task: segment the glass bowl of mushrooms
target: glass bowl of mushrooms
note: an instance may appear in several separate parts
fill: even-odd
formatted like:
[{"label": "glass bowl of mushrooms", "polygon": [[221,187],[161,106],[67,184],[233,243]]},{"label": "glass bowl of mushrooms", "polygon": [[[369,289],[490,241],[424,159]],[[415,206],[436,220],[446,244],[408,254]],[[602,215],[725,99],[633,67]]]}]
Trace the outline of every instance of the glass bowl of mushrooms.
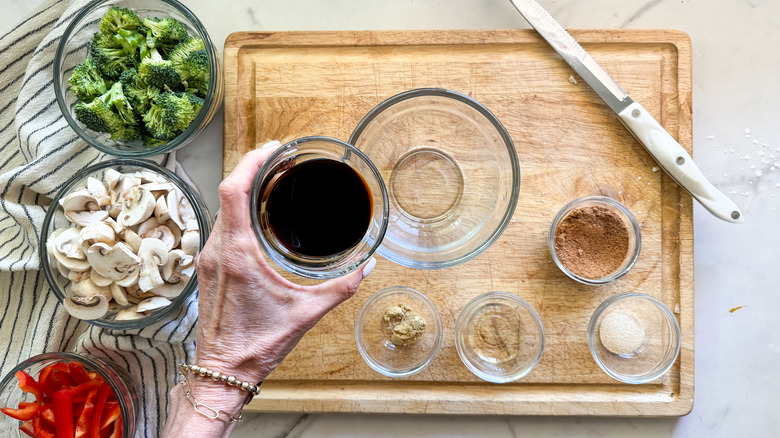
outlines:
[{"label": "glass bowl of mushrooms", "polygon": [[115,159],[96,164],[80,171],[64,184],[52,201],[44,219],[39,248],[42,269],[49,285],[70,315],[101,327],[116,329],[140,328],[161,320],[179,308],[196,289],[195,259],[206,241],[212,225],[207,207],[196,191],[176,174],[151,161],[132,159]]}]

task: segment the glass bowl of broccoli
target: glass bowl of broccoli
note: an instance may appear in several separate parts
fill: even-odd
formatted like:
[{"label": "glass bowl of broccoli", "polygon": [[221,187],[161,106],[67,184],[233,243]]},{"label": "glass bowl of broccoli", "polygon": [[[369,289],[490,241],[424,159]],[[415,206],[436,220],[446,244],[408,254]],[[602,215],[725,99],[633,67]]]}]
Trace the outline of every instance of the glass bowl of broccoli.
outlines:
[{"label": "glass bowl of broccoli", "polygon": [[73,130],[90,145],[113,156],[139,158],[161,154],[184,146],[205,129],[222,105],[223,93],[222,69],[218,53],[200,20],[177,0],[107,0],[93,3],[78,14],[67,28],[59,44],[54,61],[54,85],[57,102],[65,118]]}]

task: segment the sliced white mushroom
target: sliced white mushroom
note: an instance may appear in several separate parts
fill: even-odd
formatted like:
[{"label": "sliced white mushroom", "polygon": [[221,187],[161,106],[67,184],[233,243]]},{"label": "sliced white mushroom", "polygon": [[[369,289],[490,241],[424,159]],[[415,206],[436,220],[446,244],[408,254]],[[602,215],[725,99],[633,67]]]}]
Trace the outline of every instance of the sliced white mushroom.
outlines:
[{"label": "sliced white mushroom", "polygon": [[168,252],[164,243],[158,239],[149,238],[143,239],[137,255],[141,258],[141,269],[139,274],[138,285],[141,290],[145,292],[163,284],[164,280],[160,274],[160,267],[167,264]]},{"label": "sliced white mushroom", "polygon": [[121,212],[122,206],[131,189],[135,187],[140,186],[142,182],[140,178],[138,178],[131,174],[121,174],[117,181],[115,182],[113,187],[110,186],[111,190],[111,207],[109,210],[110,217],[117,218]]},{"label": "sliced white mushroom", "polygon": [[154,310],[169,306],[172,302],[166,298],[159,296],[155,296],[146,299],[142,301],[138,304],[137,311],[140,312],[145,312]]},{"label": "sliced white mushroom", "polygon": [[75,227],[73,228],[61,229],[61,231],[55,235],[52,235],[53,237],[54,250],[69,258],[77,259],[81,260],[85,259],[85,254],[80,247],[79,242],[81,227]]},{"label": "sliced white mushroom", "polygon": [[[54,261],[53,259],[53,264],[57,266],[56,267],[59,273],[65,278],[69,278],[70,276],[71,271],[65,267],[58,261],[55,259]],[[50,253],[50,254],[53,258],[53,254]]]},{"label": "sliced white mushroom", "polygon": [[167,263],[162,267],[163,277],[167,283],[178,283],[179,279],[175,278],[176,275],[181,273],[182,269],[192,265],[194,259],[192,255],[188,255],[183,250],[177,249],[169,252]]},{"label": "sliced white mushroom", "polygon": [[73,192],[65,196],[60,202],[67,218],[72,222],[81,226],[85,226],[95,222],[99,222],[108,217],[108,212],[101,209],[98,199],[87,189],[85,188]]},{"label": "sliced white mushroom", "polygon": [[153,293],[157,296],[164,297],[169,299],[173,299],[180,295],[187,285],[187,281],[181,281],[175,284],[169,283],[165,283],[149,291]]},{"label": "sliced white mushroom", "polygon": [[130,287],[126,288],[127,296],[129,302],[136,304],[145,299],[152,297],[156,295],[154,292],[150,291],[145,292],[140,289],[137,284]]},{"label": "sliced white mushroom", "polygon": [[122,210],[117,218],[117,222],[126,227],[137,225],[149,218],[153,214],[155,205],[155,199],[149,191],[140,187],[133,187],[126,197],[122,205]]},{"label": "sliced white mushroom", "polygon": [[101,318],[107,314],[109,307],[109,300],[105,297],[101,295],[97,295],[89,297],[74,297],[63,299],[63,306],[70,315],[79,319],[86,320],[93,320]]},{"label": "sliced white mushroom", "polygon": [[109,193],[106,187],[103,182],[93,177],[88,177],[87,182],[87,190],[97,199],[99,207],[110,205],[111,201]]},{"label": "sliced white mushroom", "polygon": [[113,279],[102,275],[97,272],[94,268],[89,271],[90,273],[89,278],[98,286],[109,286],[113,283]]},{"label": "sliced white mushroom", "polygon": [[195,218],[195,214],[192,206],[187,197],[179,190],[174,190],[169,192],[166,198],[167,205],[169,210],[170,218],[183,230],[187,229],[186,226],[189,221]]},{"label": "sliced white mushroom", "polygon": [[170,218],[170,214],[169,210],[167,206],[166,197],[164,196],[159,196],[156,202],[154,214],[159,223],[163,223],[167,222]]},{"label": "sliced white mushroom", "polygon": [[125,229],[125,227],[119,224],[111,217],[108,217],[102,221],[104,223],[110,226],[113,230],[115,234],[116,235],[120,235]]},{"label": "sliced white mushroom", "polygon": [[99,222],[90,224],[82,228],[79,234],[78,241],[79,249],[85,254],[89,247],[98,242],[106,243],[108,245],[113,245],[115,242],[116,234],[111,225],[105,222]]},{"label": "sliced white mushroom", "polygon": [[133,253],[129,246],[121,242],[117,242],[114,246],[110,246],[104,243],[97,243],[91,246],[87,252],[87,260],[94,270],[98,271],[100,275],[111,278],[113,281],[121,280],[130,275],[132,271],[136,270],[141,262],[141,259]]},{"label": "sliced white mushroom", "polygon": [[144,188],[148,190],[154,194],[155,198],[165,195],[172,190],[176,189],[175,185],[169,182],[151,182],[140,185]]},{"label": "sliced white mushroom", "polygon": [[67,297],[75,297],[88,298],[97,295],[101,295],[108,299],[112,298],[109,287],[96,285],[90,278],[87,278],[82,281],[70,283],[66,288],[65,292]]},{"label": "sliced white mushroom", "polygon": [[113,168],[110,168],[105,171],[104,178],[107,185],[110,190],[114,191],[118,183],[122,176],[122,174]]},{"label": "sliced white mushroom", "polygon": [[137,311],[137,305],[135,304],[120,310],[115,314],[114,319],[115,321],[134,320],[143,318],[145,316]]},{"label": "sliced white mushroom", "polygon": [[160,225],[160,224],[156,217],[152,216],[146,220],[141,223],[138,226],[136,231],[138,235],[142,235],[146,233],[156,227]]},{"label": "sliced white mushroom", "polygon": [[179,247],[181,238],[182,231],[178,226],[176,223],[171,220],[169,220],[162,225],[164,225],[168,227],[172,232],[174,236],[174,248],[175,248]]},{"label": "sliced white mushroom", "polygon": [[112,283],[110,286],[110,290],[114,301],[121,306],[125,306],[129,304],[126,289],[116,283]]},{"label": "sliced white mushroom", "polygon": [[157,239],[163,242],[165,246],[167,251],[173,250],[175,243],[175,237],[171,229],[164,225],[160,225],[147,231],[140,235],[145,239],[150,238]]},{"label": "sliced white mushroom", "polygon": [[159,174],[151,171],[140,170],[133,173],[133,176],[140,179],[144,183],[163,183],[167,182],[166,178]]},{"label": "sliced white mushroom", "polygon": [[131,229],[127,228],[123,231],[122,236],[125,243],[131,248],[134,253],[137,253],[141,243],[142,239],[136,232]]},{"label": "sliced white mushroom", "polygon": [[81,282],[87,279],[91,279],[92,269],[80,272],[68,270],[67,277],[70,281],[75,282]]},{"label": "sliced white mushroom", "polygon": [[127,276],[119,280],[115,280],[115,283],[119,286],[127,288],[136,285],[138,278],[140,270],[140,264],[137,266],[133,266],[128,268]]},{"label": "sliced white mushroom", "polygon": [[181,241],[181,248],[187,255],[195,256],[198,252],[200,248],[200,232],[196,230],[187,231],[182,234]]}]

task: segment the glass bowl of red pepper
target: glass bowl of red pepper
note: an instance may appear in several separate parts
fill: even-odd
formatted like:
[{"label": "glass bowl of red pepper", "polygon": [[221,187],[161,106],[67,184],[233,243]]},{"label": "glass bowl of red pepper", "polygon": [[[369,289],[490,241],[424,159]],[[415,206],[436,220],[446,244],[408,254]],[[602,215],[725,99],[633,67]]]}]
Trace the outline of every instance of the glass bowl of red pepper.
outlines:
[{"label": "glass bowl of red pepper", "polygon": [[135,382],[126,371],[117,366],[99,358],[72,353],[58,352],[38,355],[23,361],[0,380],[0,399],[1,413],[0,430],[3,436],[11,436],[16,431],[19,437],[52,438],[68,437],[81,438],[134,438],[140,409],[138,389]]}]

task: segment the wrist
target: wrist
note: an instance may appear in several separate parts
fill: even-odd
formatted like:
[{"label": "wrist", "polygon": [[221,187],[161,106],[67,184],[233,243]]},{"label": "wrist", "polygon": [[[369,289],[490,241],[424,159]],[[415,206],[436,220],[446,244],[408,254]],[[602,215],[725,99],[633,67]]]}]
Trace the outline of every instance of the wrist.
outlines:
[{"label": "wrist", "polygon": [[[170,407],[163,437],[171,437],[190,436],[193,430],[199,431],[197,436],[206,437],[227,437],[235,424],[230,422],[230,417],[237,418],[241,415],[244,404],[249,393],[221,383],[202,378],[196,374],[188,373],[187,377],[188,385],[184,385],[180,382],[170,392]],[[219,415],[218,419],[212,417],[219,411],[227,413],[229,417],[224,414]],[[196,409],[194,405],[195,401],[200,406]],[[190,399],[185,393],[190,390]]]}]

